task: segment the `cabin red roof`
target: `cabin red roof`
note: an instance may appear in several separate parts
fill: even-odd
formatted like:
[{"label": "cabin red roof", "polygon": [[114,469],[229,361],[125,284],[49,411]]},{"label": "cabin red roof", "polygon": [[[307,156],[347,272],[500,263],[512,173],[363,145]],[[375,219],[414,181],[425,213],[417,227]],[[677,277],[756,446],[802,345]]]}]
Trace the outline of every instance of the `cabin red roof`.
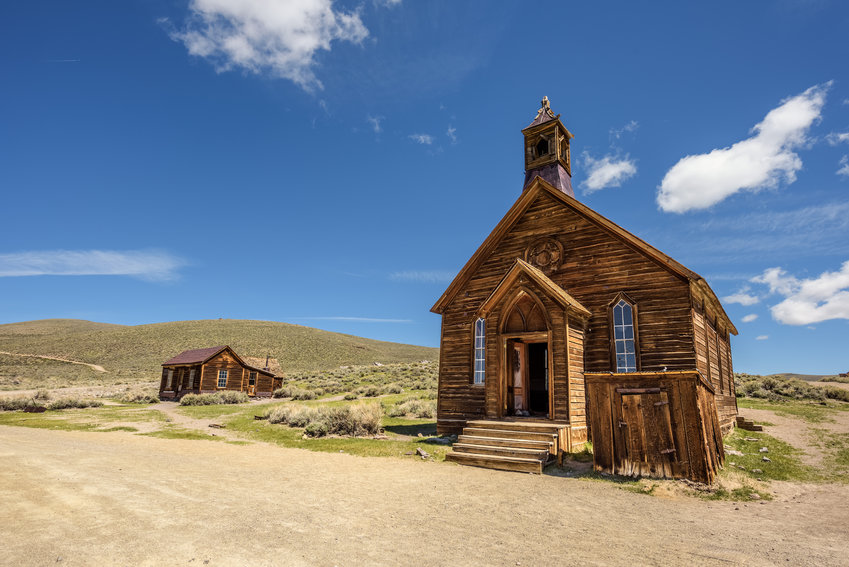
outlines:
[{"label": "cabin red roof", "polygon": [[217,346],[208,348],[187,350],[182,352],[171,359],[163,363],[163,365],[172,365],[183,364],[202,363],[212,356],[216,354],[228,346]]}]

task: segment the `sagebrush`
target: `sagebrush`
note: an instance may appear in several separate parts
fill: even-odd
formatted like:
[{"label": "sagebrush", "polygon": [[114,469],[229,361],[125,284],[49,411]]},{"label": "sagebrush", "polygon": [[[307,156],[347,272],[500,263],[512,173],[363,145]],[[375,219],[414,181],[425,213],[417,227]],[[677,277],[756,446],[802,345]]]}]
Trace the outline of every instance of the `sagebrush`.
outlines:
[{"label": "sagebrush", "polygon": [[321,406],[313,407],[296,404],[289,404],[277,407],[269,411],[267,415],[270,423],[282,424],[305,429],[305,434],[312,437],[319,437],[327,435],[356,436],[374,435],[380,431],[380,425],[382,414],[382,409],[378,403],[359,403],[340,406]]}]

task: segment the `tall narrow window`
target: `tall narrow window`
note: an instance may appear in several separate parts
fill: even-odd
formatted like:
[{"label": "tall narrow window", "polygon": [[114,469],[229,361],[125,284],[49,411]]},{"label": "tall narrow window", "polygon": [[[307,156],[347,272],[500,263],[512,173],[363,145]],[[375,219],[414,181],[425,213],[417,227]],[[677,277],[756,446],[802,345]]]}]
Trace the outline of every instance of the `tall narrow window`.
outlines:
[{"label": "tall narrow window", "polygon": [[219,370],[218,377],[218,388],[222,388],[226,387],[228,375],[228,371],[226,370]]},{"label": "tall narrow window", "polygon": [[167,372],[167,380],[165,390],[170,390],[172,386],[173,375],[174,373],[173,369],[169,369]]},{"label": "tall narrow window", "polygon": [[192,368],[189,373],[189,383],[188,387],[192,389],[194,388],[195,369],[193,368]]},{"label": "tall narrow window", "polygon": [[616,372],[637,372],[636,345],[634,327],[633,306],[621,298],[613,307],[613,323],[615,351]]},{"label": "tall narrow window", "polygon": [[249,386],[255,386],[257,373],[253,371],[249,372]]},{"label": "tall narrow window", "polygon": [[474,344],[474,384],[484,384],[485,380],[485,320],[482,318],[478,318],[475,323]]}]

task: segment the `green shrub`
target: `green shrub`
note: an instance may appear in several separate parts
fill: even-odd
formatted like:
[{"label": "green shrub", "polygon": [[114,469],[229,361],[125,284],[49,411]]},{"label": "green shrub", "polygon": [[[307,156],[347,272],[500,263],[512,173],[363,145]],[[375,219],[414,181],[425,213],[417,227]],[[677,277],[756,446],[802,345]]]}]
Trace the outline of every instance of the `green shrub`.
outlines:
[{"label": "green shrub", "polygon": [[104,404],[98,400],[70,398],[61,398],[63,399],[58,399],[51,402],[47,405],[47,410],[57,410],[77,408],[99,407]]},{"label": "green shrub", "polygon": [[751,375],[743,373],[735,373],[735,380],[736,396],[741,397],[746,397],[766,399],[771,401],[792,400],[806,400],[823,402],[827,399],[832,399],[849,402],[849,391],[833,386],[817,386],[795,378],[785,378],[778,376],[767,376]]},{"label": "green shrub", "polygon": [[187,394],[182,397],[180,401],[180,405],[185,406],[197,406],[223,404],[234,404],[247,403],[250,399],[244,392],[228,391],[223,391],[210,394]]},{"label": "green shrub", "polygon": [[148,393],[141,391],[131,391],[123,394],[119,399],[120,402],[125,403],[149,404],[161,402],[157,394]]},{"label": "green shrub", "polygon": [[32,398],[21,397],[9,398],[4,397],[0,399],[0,411],[20,411],[30,407],[42,407],[42,405]]},{"label": "green shrub", "polygon": [[282,387],[275,390],[272,395],[275,398],[288,398],[292,397],[292,395],[294,388],[288,385]]},{"label": "green shrub", "polygon": [[354,392],[349,392],[344,395],[344,399],[347,400],[355,400],[359,398],[358,394]]},{"label": "green shrub", "polygon": [[385,394],[399,394],[403,392],[403,390],[401,386],[397,384],[391,384],[384,389]]},{"label": "green shrub", "polygon": [[425,400],[417,398],[408,398],[399,402],[389,410],[388,415],[391,417],[399,417],[412,416],[418,418],[430,418],[434,416],[436,408],[435,402],[429,400]]},{"label": "green shrub", "polygon": [[39,389],[33,398],[35,400],[48,400],[52,397],[51,396],[49,391],[45,389]]},{"label": "green shrub", "polygon": [[373,435],[379,432],[382,410],[378,404],[353,404],[342,406],[323,406],[313,407],[298,405],[286,405],[275,408],[268,413],[268,421],[272,423],[279,423],[288,425],[292,427],[303,427],[307,436],[318,437],[330,434],[349,436]]},{"label": "green shrub", "polygon": [[293,400],[313,400],[317,398],[317,394],[314,390],[296,389],[291,396]]}]

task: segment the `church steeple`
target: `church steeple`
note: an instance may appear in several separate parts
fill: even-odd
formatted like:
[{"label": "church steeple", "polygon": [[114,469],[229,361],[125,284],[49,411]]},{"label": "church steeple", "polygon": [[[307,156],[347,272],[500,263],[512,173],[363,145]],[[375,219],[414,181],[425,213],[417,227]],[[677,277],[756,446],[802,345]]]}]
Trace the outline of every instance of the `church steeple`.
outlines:
[{"label": "church steeple", "polygon": [[523,190],[527,187],[534,178],[538,176],[570,196],[574,197],[574,193],[571,183],[571,172],[570,139],[574,137],[565,127],[560,120],[560,115],[555,115],[551,110],[548,98],[544,97],[541,102],[541,107],[532,123],[522,131],[525,144],[525,180]]}]

